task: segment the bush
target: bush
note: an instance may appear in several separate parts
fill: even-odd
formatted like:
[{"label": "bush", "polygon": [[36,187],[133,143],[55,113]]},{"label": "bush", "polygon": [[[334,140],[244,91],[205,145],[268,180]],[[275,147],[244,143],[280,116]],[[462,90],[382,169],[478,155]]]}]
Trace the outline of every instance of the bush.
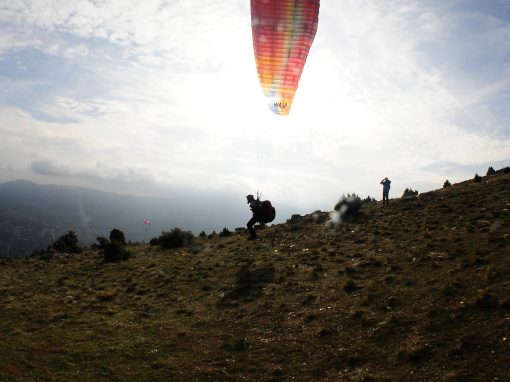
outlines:
[{"label": "bush", "polygon": [[99,245],[99,249],[104,250],[107,246],[109,242],[109,241],[106,237],[100,236],[99,236],[95,239],[97,240]]},{"label": "bush", "polygon": [[113,240],[108,242],[103,250],[103,254],[105,262],[114,262],[122,260],[126,260],[131,256],[130,252],[126,249],[124,244],[116,240]]},{"label": "bush", "polygon": [[477,183],[482,181],[482,177],[477,174],[475,174],[475,176],[473,180],[475,181],[473,182],[477,182]]},{"label": "bush", "polygon": [[496,172],[492,166],[490,166],[487,171],[486,173],[486,177],[487,176],[495,175],[496,173]]},{"label": "bush", "polygon": [[159,238],[157,237],[155,237],[151,239],[149,243],[150,246],[155,246],[159,245]]},{"label": "bush", "polygon": [[116,241],[122,244],[126,244],[125,236],[124,235],[123,231],[120,230],[116,228],[114,228],[110,233],[110,241]]},{"label": "bush", "polygon": [[54,243],[52,247],[55,251],[59,252],[74,253],[80,253],[82,249],[78,244],[78,237],[74,231],[69,231],[68,233],[58,238],[56,242]]},{"label": "bush", "polygon": [[163,231],[159,238],[158,237],[159,244],[162,249],[168,249],[175,248],[188,245],[191,243],[194,236],[191,231],[184,231],[179,228],[174,228],[172,231],[168,232]]},{"label": "bush", "polygon": [[406,188],[403,193],[402,197],[405,198],[412,198],[417,196],[418,195],[418,191],[416,190],[413,191],[412,189],[408,188]]},{"label": "bush", "polygon": [[375,203],[377,200],[375,198],[368,196],[366,196],[368,197],[364,199],[363,198],[362,203]]},{"label": "bush", "polygon": [[448,179],[443,183],[443,188],[446,188],[451,187],[451,184]]},{"label": "bush", "polygon": [[231,235],[232,233],[225,227],[219,234],[220,237],[227,237]]},{"label": "bush", "polygon": [[99,248],[102,250],[104,259],[107,262],[116,262],[122,260],[126,260],[130,257],[131,253],[125,248],[126,243],[124,234],[121,230],[117,229],[113,229],[110,233],[110,239],[103,236],[99,236],[95,239],[99,242]]},{"label": "bush", "polygon": [[338,212],[340,220],[351,219],[355,219],[359,216],[359,212],[362,204],[361,198],[354,193],[352,194],[342,195],[342,197],[336,205],[335,204],[334,210]]}]

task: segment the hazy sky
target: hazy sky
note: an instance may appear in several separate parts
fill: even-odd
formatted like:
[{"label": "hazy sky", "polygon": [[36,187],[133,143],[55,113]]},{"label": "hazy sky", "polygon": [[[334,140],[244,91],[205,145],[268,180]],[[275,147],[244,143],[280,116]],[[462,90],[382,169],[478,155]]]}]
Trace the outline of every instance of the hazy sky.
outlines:
[{"label": "hazy sky", "polygon": [[384,0],[321,0],[319,25],[289,117],[275,116],[267,108],[257,77],[252,46],[249,0],[0,0],[0,182],[23,178],[45,183],[71,184],[127,193],[167,195],[175,191],[237,193],[244,202],[244,195],[260,190],[269,199],[314,209],[332,209],[340,194],[351,192],[380,198],[380,179],[386,175],[393,181],[391,197],[399,196],[407,186],[422,192],[440,187],[446,178],[454,182],[473,177],[475,172],[484,173],[490,164],[497,168],[510,165],[510,0]]}]

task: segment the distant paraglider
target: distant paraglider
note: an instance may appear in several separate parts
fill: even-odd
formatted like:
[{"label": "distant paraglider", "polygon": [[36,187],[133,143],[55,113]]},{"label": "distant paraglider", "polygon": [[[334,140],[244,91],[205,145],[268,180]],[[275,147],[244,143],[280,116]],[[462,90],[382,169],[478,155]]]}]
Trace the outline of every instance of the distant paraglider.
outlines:
[{"label": "distant paraglider", "polygon": [[258,74],[263,91],[268,101],[269,108],[278,115],[288,115],[304,65],[317,30],[320,0],[251,0],[251,15],[253,44]]},{"label": "distant paraglider", "polygon": [[144,219],[145,231],[146,231],[150,228],[151,222],[151,221],[146,219],[145,221]]}]

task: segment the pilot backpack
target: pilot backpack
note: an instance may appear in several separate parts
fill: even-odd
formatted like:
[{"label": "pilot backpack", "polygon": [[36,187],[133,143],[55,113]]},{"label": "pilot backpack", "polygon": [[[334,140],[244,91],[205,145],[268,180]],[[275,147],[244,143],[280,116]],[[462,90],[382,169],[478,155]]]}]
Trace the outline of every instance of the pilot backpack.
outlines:
[{"label": "pilot backpack", "polygon": [[275,208],[274,208],[269,200],[266,200],[261,203],[261,209],[260,207],[261,215],[261,223],[267,223],[272,222],[275,218]]}]

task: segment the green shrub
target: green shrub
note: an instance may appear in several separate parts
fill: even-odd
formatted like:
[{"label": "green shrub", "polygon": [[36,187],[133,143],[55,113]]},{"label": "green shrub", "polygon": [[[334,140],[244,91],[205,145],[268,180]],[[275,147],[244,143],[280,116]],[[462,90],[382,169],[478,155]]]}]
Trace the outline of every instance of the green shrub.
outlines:
[{"label": "green shrub", "polygon": [[477,174],[475,174],[475,176],[473,180],[475,181],[473,182],[480,182],[482,181],[482,177]]},{"label": "green shrub", "polygon": [[335,206],[334,210],[338,212],[340,220],[355,219],[359,216],[359,212],[361,208],[362,202],[361,198],[354,193],[352,195],[348,193],[346,197],[344,194]]},{"label": "green shrub", "polygon": [[126,245],[125,240],[123,241],[124,236],[123,232],[117,229],[113,229],[110,234],[111,240],[103,236],[98,236],[96,239],[98,243],[97,247],[102,251],[103,257],[106,262],[115,262],[129,259],[131,253],[126,249]]},{"label": "green shrub", "polygon": [[184,231],[179,228],[175,228],[168,232],[163,231],[159,238],[158,237],[159,244],[162,249],[169,249],[184,246],[191,244],[192,240],[194,237],[193,233],[189,231]]},{"label": "green shrub", "polygon": [[110,241],[116,241],[122,244],[126,244],[125,236],[124,235],[123,231],[120,230],[116,228],[114,228],[110,233]]},{"label": "green shrub", "polygon": [[227,237],[231,235],[232,233],[225,227],[219,234],[220,237]]},{"label": "green shrub", "polygon": [[80,253],[82,249],[78,244],[78,237],[74,231],[69,231],[68,233],[58,238],[56,242],[54,243],[52,247],[55,251],[59,252],[74,253]]},{"label": "green shrub", "polygon": [[451,187],[451,184],[448,179],[443,183],[443,188],[446,188]]},{"label": "green shrub", "polygon": [[106,237],[102,236],[99,236],[95,239],[97,240],[99,245],[99,249],[104,250],[107,246],[109,242],[109,241]]},{"label": "green shrub", "polygon": [[362,203],[374,203],[378,201],[374,198],[369,196],[366,196],[368,197],[364,199],[363,198]]},{"label": "green shrub", "polygon": [[412,189],[408,188],[406,188],[403,193],[402,197],[405,198],[412,198],[417,196],[418,195],[418,191],[416,190],[413,191]]},{"label": "green shrub", "polygon": [[124,244],[116,240],[113,240],[108,242],[103,250],[103,254],[105,262],[114,262],[122,260],[126,260],[131,256],[130,252],[126,249]]}]

